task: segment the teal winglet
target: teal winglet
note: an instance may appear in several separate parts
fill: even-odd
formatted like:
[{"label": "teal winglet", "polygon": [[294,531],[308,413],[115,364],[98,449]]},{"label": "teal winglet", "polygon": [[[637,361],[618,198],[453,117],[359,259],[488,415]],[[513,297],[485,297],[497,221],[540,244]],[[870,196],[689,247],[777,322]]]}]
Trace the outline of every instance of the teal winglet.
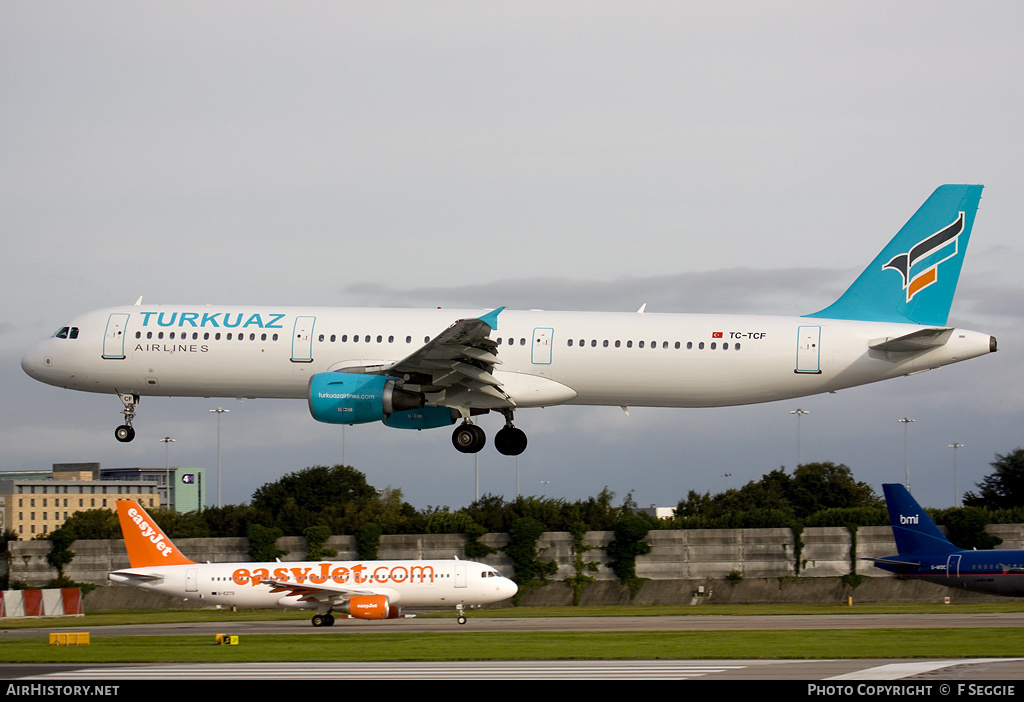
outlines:
[{"label": "teal winglet", "polygon": [[499,313],[503,311],[506,307],[502,306],[480,317],[479,320],[485,323],[493,330],[497,330],[497,318]]}]

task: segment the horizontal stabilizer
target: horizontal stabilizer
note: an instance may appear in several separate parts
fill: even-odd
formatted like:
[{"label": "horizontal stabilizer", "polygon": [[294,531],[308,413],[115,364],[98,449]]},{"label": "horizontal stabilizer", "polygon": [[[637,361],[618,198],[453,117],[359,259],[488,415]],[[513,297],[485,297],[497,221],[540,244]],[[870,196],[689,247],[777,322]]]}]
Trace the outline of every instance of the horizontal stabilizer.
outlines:
[{"label": "horizontal stabilizer", "polygon": [[898,337],[888,337],[871,340],[868,345],[870,349],[886,352],[918,352],[945,345],[953,332],[952,328],[926,328]]},{"label": "horizontal stabilizer", "polygon": [[163,575],[150,574],[127,571],[112,571],[109,576],[115,576],[115,575],[130,581],[147,582],[160,581],[164,579]]},{"label": "horizontal stabilizer", "polygon": [[892,565],[907,566],[920,566],[922,563],[918,561],[898,560],[893,558],[864,558],[863,560],[871,561],[875,563],[883,563]]}]

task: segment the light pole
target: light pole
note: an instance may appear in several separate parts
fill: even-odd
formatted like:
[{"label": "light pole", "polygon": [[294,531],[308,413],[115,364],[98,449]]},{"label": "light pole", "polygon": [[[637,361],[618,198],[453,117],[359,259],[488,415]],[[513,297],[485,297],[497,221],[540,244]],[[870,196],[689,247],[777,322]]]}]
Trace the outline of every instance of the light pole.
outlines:
[{"label": "light pole", "polygon": [[908,425],[916,420],[904,417],[898,421],[904,425],[904,436],[905,480],[905,484],[909,493],[910,490],[909,463],[908,436]]},{"label": "light pole", "polygon": [[161,441],[165,444],[165,488],[167,509],[171,510],[171,483],[169,475],[169,443],[175,442],[176,440],[166,435]]},{"label": "light pole", "polygon": [[792,415],[796,415],[798,420],[797,439],[798,456],[797,467],[799,467],[802,463],[801,427],[801,422],[802,416],[811,413],[799,408],[797,410],[789,412]]},{"label": "light pole", "polygon": [[957,457],[958,449],[965,445],[961,443],[956,443],[948,445],[948,447],[953,449],[953,457],[954,455],[953,466],[954,498],[953,507],[959,507],[959,495],[957,481]]},{"label": "light pole", "polygon": [[220,438],[221,434],[221,415],[230,411],[219,407],[209,411],[217,414],[217,506],[221,508],[221,442]]},{"label": "light pole", "polygon": [[724,473],[723,476],[725,479],[726,492],[728,492],[729,488],[729,478],[732,477],[732,473]]}]

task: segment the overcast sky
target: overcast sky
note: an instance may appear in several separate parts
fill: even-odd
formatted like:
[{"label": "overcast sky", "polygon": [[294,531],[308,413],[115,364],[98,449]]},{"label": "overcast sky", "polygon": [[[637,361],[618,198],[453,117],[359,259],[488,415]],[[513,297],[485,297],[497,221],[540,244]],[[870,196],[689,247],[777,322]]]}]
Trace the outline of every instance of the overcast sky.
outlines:
[{"label": "overcast sky", "polygon": [[[1001,2],[401,2],[0,2],[0,286],[0,470],[45,469],[57,462],[98,461],[104,466],[164,466],[163,436],[172,436],[171,464],[216,467],[216,420],[208,410],[223,404],[223,502],[244,502],[263,483],[310,465],[342,463],[342,430],[313,421],[303,401],[143,398],[132,445],[114,441],[121,405],[116,397],[63,391],[31,380],[18,366],[26,349],[83,311],[135,302],[174,303],[493,307],[670,312],[806,314],[828,306],[938,185],[949,182],[986,185],[950,323],[999,337],[999,353],[917,376],[796,401],[727,409],[553,408],[516,414],[531,443],[519,461],[521,492],[576,500],[608,488],[641,504],[672,506],[690,490],[719,492],[797,463],[797,407],[811,412],[801,419],[802,460],[843,462],[872,487],[904,480],[904,416],[915,420],[906,433],[913,492],[927,507],[953,504],[953,443],[957,443],[960,493],[987,475],[994,456],[1023,445],[1021,207],[1024,190],[1024,6]],[[396,487],[413,506],[464,506],[474,499],[474,457],[455,453],[447,429],[411,433],[374,424],[346,429],[343,456],[377,487]],[[481,492],[515,496],[515,462],[488,447],[479,455]],[[480,422],[492,435],[502,422],[496,415]]]}]

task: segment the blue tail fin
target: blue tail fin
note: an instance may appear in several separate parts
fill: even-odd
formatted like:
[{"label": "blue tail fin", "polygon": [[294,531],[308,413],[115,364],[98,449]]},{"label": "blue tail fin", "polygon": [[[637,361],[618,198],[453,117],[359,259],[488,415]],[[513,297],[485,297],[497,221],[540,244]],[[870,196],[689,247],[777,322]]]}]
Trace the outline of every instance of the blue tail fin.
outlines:
[{"label": "blue tail fin", "polygon": [[983,185],[942,185],[933,193],[846,292],[832,306],[806,317],[907,323],[945,327],[979,203]]},{"label": "blue tail fin", "polygon": [[882,484],[893,532],[900,556],[919,554],[945,554],[957,552],[961,550],[949,541],[902,484]]}]

